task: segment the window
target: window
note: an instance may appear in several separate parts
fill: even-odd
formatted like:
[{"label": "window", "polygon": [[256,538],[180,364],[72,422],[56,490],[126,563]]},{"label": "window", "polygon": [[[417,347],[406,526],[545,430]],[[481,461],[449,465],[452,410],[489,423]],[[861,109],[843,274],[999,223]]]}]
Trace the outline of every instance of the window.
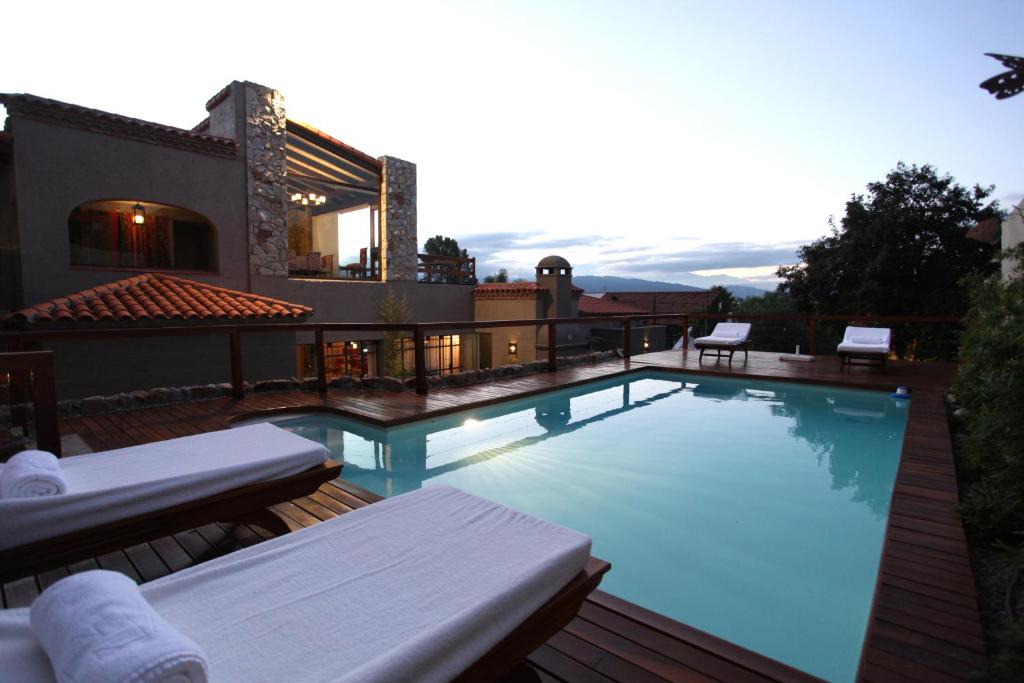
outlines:
[{"label": "window", "polygon": [[[461,335],[441,335],[439,336],[427,336],[425,340],[425,350],[426,370],[428,375],[447,375],[462,371]],[[410,338],[401,338],[395,341],[396,348],[400,353],[401,364],[403,372],[412,374],[415,368],[415,353],[414,340]]]},{"label": "window", "polygon": [[[358,377],[372,377],[377,375],[376,341],[338,341],[325,343],[325,353],[326,377],[328,381],[345,376]],[[299,376],[304,378],[317,376],[317,361],[314,344],[299,344],[297,348],[297,367]]]},{"label": "window", "polygon": [[71,213],[68,220],[71,265],[94,267],[198,271],[216,271],[215,231],[211,223],[201,215],[187,210],[161,204],[131,200],[103,200],[82,204]]}]

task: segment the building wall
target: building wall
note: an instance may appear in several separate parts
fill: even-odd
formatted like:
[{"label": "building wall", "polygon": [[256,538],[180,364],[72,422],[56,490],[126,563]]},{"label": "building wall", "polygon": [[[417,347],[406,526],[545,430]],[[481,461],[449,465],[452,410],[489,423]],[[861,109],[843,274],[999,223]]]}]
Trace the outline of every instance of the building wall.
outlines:
[{"label": "building wall", "polygon": [[214,274],[182,273],[186,277],[240,290],[248,289],[248,247],[243,159],[226,158],[81,130],[19,117],[12,117],[15,176],[22,271],[22,300],[17,305],[30,305],[135,274],[138,270],[71,267],[67,217],[81,203],[101,199],[135,199],[182,207],[204,215],[215,225],[218,269]]},{"label": "building wall", "polygon": [[16,211],[13,166],[10,161],[4,159],[0,149],[0,312],[18,309],[22,302],[21,288],[21,262],[19,248],[19,238]]},{"label": "building wall", "polygon": [[[525,326],[490,328],[479,328],[477,332],[491,336],[491,358],[492,366],[500,366],[508,363],[508,345],[513,340],[517,345],[517,362],[522,363],[532,362],[540,357],[536,345],[538,334],[538,327],[533,325]],[[474,320],[534,319],[543,316],[544,302],[539,298],[497,299],[474,299]],[[480,338],[482,345],[487,337],[485,336]]]},{"label": "building wall", "polygon": [[[226,335],[196,335],[172,337],[143,337],[121,340],[80,340],[46,343],[43,347],[54,351],[58,399],[79,398],[96,395],[109,395],[136,390],[226,382],[230,381],[229,339]],[[295,374],[295,354],[294,335],[290,333],[254,333],[242,335],[243,379],[252,382],[264,379],[288,378]]]},{"label": "building wall", "polygon": [[461,321],[473,319],[472,287],[463,285],[430,284],[404,281],[394,282],[356,281],[263,277],[254,277],[253,282],[254,293],[314,307],[314,313],[308,318],[308,322],[379,322],[379,304],[389,289],[407,298],[412,312],[411,322]]}]

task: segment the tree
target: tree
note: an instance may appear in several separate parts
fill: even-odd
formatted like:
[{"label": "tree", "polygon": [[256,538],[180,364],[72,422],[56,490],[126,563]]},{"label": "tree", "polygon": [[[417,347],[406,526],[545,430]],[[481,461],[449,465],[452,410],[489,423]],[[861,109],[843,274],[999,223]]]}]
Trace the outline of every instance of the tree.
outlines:
[{"label": "tree", "polygon": [[709,289],[709,296],[708,313],[730,314],[735,309],[737,302],[731,291],[722,285],[714,286]]},{"label": "tree", "polygon": [[497,273],[488,275],[483,280],[484,283],[507,283],[509,280],[509,275],[506,268],[500,268]]},{"label": "tree", "polygon": [[[960,185],[949,175],[940,176],[932,165],[908,166],[901,162],[883,181],[867,184],[867,194],[852,194],[838,228],[830,218],[831,234],[799,249],[802,265],[778,268],[782,291],[790,294],[801,313],[868,315],[962,315],[968,305],[961,279],[973,273],[990,274],[996,267],[994,246],[966,238],[966,231],[980,220],[999,215],[998,202],[984,203],[995,188],[976,185],[971,189]],[[895,337],[899,346],[925,341],[937,348],[955,348],[955,341],[909,337],[905,330]],[[918,355],[930,355],[921,346]]]},{"label": "tree", "polygon": [[[793,319],[752,321],[752,337],[756,339],[758,350],[792,353],[797,345],[802,345],[805,352],[808,348],[809,333],[807,325],[804,321]],[[795,303],[786,292],[767,292],[760,296],[744,298],[737,303],[735,312],[742,320],[742,315],[793,314],[797,312]]]},{"label": "tree", "polygon": [[[469,259],[468,250],[460,248],[456,239],[437,235],[426,240],[424,244],[424,252],[429,255],[465,259]],[[457,278],[453,275],[437,274],[431,278],[431,282],[464,282],[466,278]],[[469,266],[467,262],[454,266],[460,270],[468,270]]]}]

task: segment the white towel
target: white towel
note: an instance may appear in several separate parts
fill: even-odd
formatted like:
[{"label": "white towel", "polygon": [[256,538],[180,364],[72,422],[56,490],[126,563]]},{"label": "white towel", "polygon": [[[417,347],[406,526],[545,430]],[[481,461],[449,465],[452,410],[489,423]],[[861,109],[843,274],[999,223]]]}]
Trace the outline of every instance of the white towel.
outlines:
[{"label": "white towel", "polygon": [[204,654],[195,643],[162,619],[143,597],[135,583],[125,575],[113,571],[93,570],[67,577],[50,586],[33,602],[30,612],[31,629],[47,654],[58,683],[206,683],[207,667]]},{"label": "white towel", "polygon": [[22,498],[60,495],[67,492],[67,484],[56,456],[46,451],[26,450],[16,454],[7,461],[0,472],[0,498]]}]

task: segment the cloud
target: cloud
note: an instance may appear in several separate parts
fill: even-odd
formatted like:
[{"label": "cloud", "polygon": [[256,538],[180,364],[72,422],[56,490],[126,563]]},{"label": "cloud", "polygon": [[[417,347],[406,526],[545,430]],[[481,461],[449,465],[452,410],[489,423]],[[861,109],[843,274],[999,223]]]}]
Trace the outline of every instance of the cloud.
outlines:
[{"label": "cloud", "polygon": [[796,252],[801,243],[770,244],[732,243],[718,243],[695,246],[685,250],[663,253],[648,253],[623,256],[619,253],[614,260],[602,260],[594,266],[606,269],[642,271],[656,273],[674,273],[795,264],[799,259]]}]

